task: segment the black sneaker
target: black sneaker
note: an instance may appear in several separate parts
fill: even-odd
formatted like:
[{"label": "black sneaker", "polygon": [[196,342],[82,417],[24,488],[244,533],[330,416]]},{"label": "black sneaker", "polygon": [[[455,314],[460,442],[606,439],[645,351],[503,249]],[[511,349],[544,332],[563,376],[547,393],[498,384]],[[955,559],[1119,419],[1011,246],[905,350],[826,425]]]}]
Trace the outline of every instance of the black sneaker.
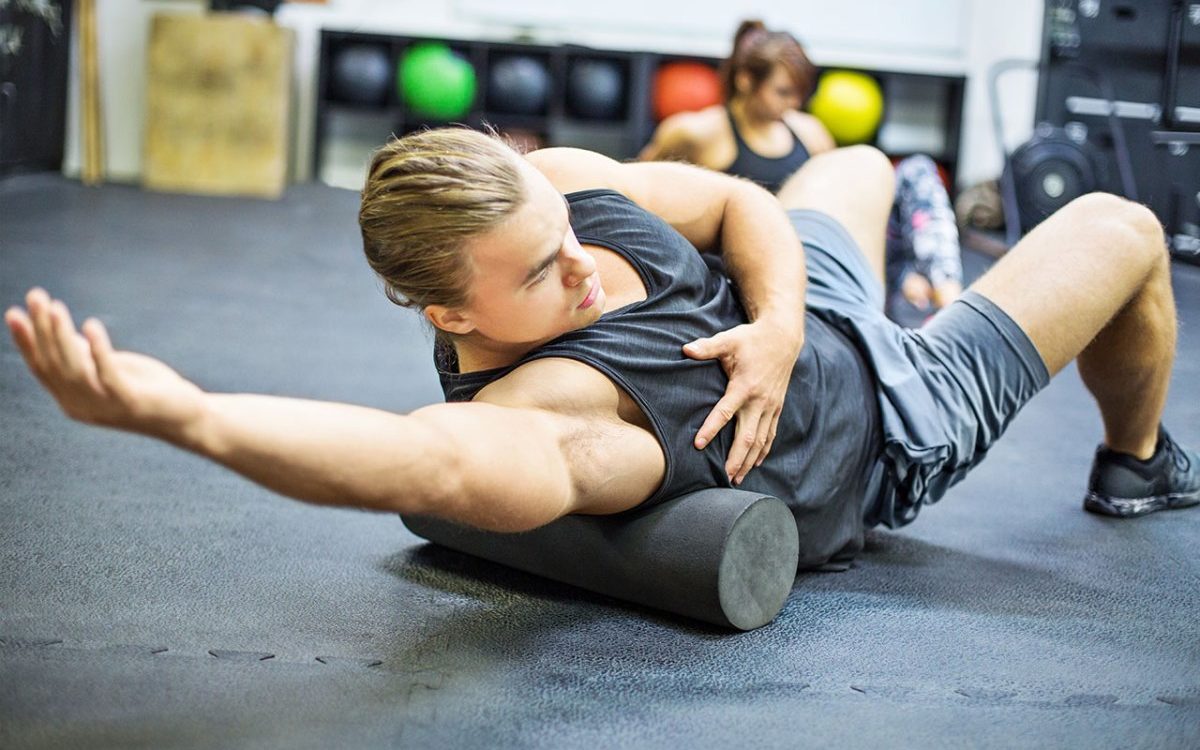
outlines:
[{"label": "black sneaker", "polygon": [[1102,446],[1097,449],[1084,502],[1085,511],[1124,518],[1139,516],[1161,510],[1187,507],[1200,504],[1200,453],[1180,447],[1161,426],[1155,454],[1145,462],[1127,454],[1112,451]]}]

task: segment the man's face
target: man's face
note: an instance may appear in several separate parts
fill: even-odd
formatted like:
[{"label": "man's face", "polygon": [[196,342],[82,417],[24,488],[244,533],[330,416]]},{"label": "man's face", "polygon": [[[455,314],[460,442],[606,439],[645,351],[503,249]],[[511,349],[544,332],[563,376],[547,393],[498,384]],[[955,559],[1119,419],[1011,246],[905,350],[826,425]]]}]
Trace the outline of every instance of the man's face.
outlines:
[{"label": "man's face", "polygon": [[593,257],[582,249],[569,223],[569,210],[565,199],[540,172],[520,160],[526,199],[507,221],[491,231],[467,242],[465,249],[473,264],[469,302],[460,312],[471,325],[473,333],[496,343],[537,346],[569,331],[578,329],[597,321],[605,308],[606,298]]}]

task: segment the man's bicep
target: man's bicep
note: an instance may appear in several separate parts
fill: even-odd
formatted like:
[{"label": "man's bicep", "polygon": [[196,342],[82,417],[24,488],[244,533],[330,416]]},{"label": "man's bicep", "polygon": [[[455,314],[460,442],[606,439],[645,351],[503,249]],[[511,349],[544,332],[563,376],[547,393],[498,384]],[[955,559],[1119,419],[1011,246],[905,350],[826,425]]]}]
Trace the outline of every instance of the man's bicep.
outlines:
[{"label": "man's bicep", "polygon": [[563,193],[592,188],[609,188],[622,193],[643,208],[665,220],[700,250],[719,249],[723,219],[730,200],[741,192],[761,189],[746,181],[697,166],[673,162],[645,162],[621,163],[594,152],[568,148],[552,148],[530,153],[525,157]]},{"label": "man's bicep", "polygon": [[749,184],[736,178],[701,167],[673,162],[646,162],[623,165],[624,193],[637,204],[665,220],[700,250],[719,250],[725,212],[731,199]]},{"label": "man's bicep", "polygon": [[562,447],[561,426],[551,415],[539,410],[509,407],[479,402],[436,404],[413,412],[411,417],[421,421],[438,442],[440,460],[429,469],[443,472],[445,491],[442,495],[442,507],[430,508],[431,514],[484,529],[498,531],[519,531],[538,527],[572,511],[576,503],[572,478]]},{"label": "man's bicep", "polygon": [[619,190],[621,163],[601,154],[582,149],[566,147],[552,147],[528,153],[525,157],[529,163],[545,175],[554,187],[561,192],[566,193],[596,188],[607,188]]},{"label": "man's bicep", "polygon": [[605,419],[587,419],[539,409],[504,406],[477,401],[469,403],[442,404],[424,408],[412,414],[433,428],[443,441],[448,468],[446,507],[433,513],[480,528],[499,531],[517,531],[535,528],[570,513],[616,513],[631,508],[652,492],[659,478],[652,466],[629,449],[639,441],[626,431],[638,429],[628,425],[614,425]]}]

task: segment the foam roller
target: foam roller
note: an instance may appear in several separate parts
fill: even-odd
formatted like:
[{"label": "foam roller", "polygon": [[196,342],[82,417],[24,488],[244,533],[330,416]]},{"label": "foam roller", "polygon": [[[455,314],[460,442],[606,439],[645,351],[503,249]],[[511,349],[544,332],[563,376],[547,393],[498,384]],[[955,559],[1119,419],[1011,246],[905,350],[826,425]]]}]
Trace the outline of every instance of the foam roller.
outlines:
[{"label": "foam roller", "polygon": [[529,532],[506,534],[481,531],[431,517],[403,516],[402,521],[414,534],[443,546],[544,577],[617,598],[731,628],[750,630],[768,623],[778,614],[792,587],[797,570],[799,545],[795,519],[785,503],[774,497],[741,490],[716,488],[701,490],[647,508],[610,516],[571,515]]}]

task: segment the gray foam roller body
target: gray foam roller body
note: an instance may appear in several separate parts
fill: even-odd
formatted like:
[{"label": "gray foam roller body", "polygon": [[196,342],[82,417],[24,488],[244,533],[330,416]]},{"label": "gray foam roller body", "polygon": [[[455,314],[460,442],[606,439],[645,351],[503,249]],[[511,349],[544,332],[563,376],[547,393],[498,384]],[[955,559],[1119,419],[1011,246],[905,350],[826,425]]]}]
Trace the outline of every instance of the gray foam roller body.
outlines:
[{"label": "gray foam roller body", "polygon": [[507,534],[485,532],[429,517],[403,516],[404,524],[415,534],[443,546],[592,591],[727,627],[748,630],[767,624],[778,614],[794,582],[800,546],[793,514],[778,498],[740,490],[716,488],[698,491],[651,507],[613,516],[569,516],[530,532]]}]

